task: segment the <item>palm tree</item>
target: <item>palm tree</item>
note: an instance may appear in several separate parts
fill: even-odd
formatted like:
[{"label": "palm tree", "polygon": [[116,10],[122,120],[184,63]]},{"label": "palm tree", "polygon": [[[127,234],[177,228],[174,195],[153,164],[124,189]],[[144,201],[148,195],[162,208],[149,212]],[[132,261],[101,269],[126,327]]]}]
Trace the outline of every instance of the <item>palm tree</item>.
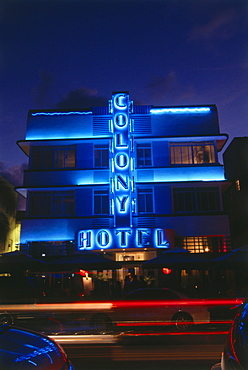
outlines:
[{"label": "palm tree", "polygon": [[8,234],[10,230],[10,222],[11,218],[15,216],[16,212],[17,204],[17,194],[14,189],[13,186],[2,177],[0,175],[0,251],[3,252],[5,248],[5,244],[7,239]]}]

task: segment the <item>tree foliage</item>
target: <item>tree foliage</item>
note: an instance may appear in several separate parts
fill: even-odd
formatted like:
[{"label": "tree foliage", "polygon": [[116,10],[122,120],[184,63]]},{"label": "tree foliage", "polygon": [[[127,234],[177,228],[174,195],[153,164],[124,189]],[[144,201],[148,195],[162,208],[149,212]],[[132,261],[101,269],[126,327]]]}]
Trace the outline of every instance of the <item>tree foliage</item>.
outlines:
[{"label": "tree foliage", "polygon": [[14,189],[12,185],[5,180],[4,178],[0,177],[0,239],[1,249],[3,249],[9,232],[10,230],[10,218],[15,216],[16,212],[17,202],[17,194]]}]

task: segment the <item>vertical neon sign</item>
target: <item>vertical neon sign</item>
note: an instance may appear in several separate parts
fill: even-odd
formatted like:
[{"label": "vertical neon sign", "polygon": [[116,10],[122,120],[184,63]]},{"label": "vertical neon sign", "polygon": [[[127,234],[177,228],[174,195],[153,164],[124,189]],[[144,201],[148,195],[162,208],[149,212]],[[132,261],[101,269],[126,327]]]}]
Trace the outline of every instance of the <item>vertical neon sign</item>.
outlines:
[{"label": "vertical neon sign", "polygon": [[114,216],[114,227],[110,229],[96,229],[82,230],[78,231],[78,236],[77,241],[78,245],[78,249],[83,250],[115,248],[122,248],[133,247],[142,248],[147,247],[168,248],[169,246],[166,229],[148,228],[133,228],[132,213],[135,213],[136,197],[136,191],[134,171],[135,155],[132,134],[132,122],[131,118],[132,108],[132,104],[127,93],[120,92],[112,94],[112,98],[109,102],[109,111],[112,115],[109,129],[113,136],[110,148],[110,208],[111,212]]},{"label": "vertical neon sign", "polygon": [[123,227],[132,226],[132,193],[133,189],[132,178],[132,171],[133,151],[130,133],[131,129],[130,120],[130,111],[131,103],[129,100],[129,95],[125,93],[117,93],[112,96],[111,105],[113,140],[111,166],[111,178],[112,184],[111,191],[112,211],[114,215],[114,227]]}]

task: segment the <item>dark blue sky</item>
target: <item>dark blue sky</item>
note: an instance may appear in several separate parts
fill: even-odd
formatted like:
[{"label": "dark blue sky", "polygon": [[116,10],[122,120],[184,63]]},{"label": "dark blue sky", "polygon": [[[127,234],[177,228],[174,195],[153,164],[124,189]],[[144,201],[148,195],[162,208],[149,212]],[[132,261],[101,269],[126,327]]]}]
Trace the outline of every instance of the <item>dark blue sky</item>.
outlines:
[{"label": "dark blue sky", "polygon": [[16,165],[20,166],[28,161],[15,142],[25,138],[26,120],[28,109],[71,108],[106,104],[113,91],[130,91],[130,98],[138,104],[165,105],[187,105],[216,104],[218,108],[221,132],[229,134],[231,140],[235,136],[248,136],[247,112],[248,108],[248,26],[248,0],[242,0],[75,0],[2,0],[0,5],[1,53],[1,91],[0,95],[1,103],[0,115],[1,129],[0,173]]}]

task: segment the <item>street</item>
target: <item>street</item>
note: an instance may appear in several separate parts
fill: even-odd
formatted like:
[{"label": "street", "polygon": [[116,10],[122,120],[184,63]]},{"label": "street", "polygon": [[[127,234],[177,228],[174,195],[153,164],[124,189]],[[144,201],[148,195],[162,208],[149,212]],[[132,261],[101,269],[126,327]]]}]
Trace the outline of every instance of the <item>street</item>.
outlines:
[{"label": "street", "polygon": [[[137,321],[141,316],[135,315],[133,320],[128,321],[125,315],[122,320],[115,322],[115,327],[106,325],[105,316],[103,321],[99,321],[99,326],[89,325],[91,315],[102,315],[113,311],[112,304],[117,306],[117,302],[89,302],[61,303],[26,305],[6,305],[1,308],[12,315],[16,325],[40,332],[44,332],[59,343],[65,350],[76,370],[135,369],[146,370],[150,369],[177,370],[210,370],[213,365],[219,362],[231,321],[230,318],[223,320],[226,315],[226,304],[234,303],[229,301],[211,300],[214,310],[212,314],[214,321],[193,324],[186,330],[182,330],[169,321],[160,321],[152,320],[144,322]],[[143,301],[134,304],[134,309],[128,301],[128,311],[132,312],[140,306]],[[158,301],[156,307],[162,307],[163,301]],[[126,302],[117,301],[121,308]],[[150,306],[145,302],[146,312],[150,312],[146,306]],[[192,307],[199,309],[192,301]],[[206,301],[199,301],[199,303],[206,305]],[[220,310],[224,317],[219,317]]]},{"label": "street", "polygon": [[74,366],[76,370],[91,369],[89,370],[122,369],[133,369],[137,370],[141,369],[172,370],[210,370],[213,365],[219,361],[226,337],[225,335],[213,335],[178,336],[146,337],[139,337],[125,338],[117,343],[110,344],[106,343],[84,344],[62,344]]}]

